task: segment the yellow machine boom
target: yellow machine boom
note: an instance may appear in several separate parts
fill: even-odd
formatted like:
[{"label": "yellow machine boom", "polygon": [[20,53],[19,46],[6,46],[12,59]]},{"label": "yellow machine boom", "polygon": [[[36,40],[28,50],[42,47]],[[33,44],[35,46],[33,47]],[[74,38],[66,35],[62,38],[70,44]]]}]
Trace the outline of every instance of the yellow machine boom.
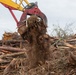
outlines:
[{"label": "yellow machine boom", "polygon": [[30,3],[26,0],[20,0],[20,3],[18,4],[15,2],[11,0],[0,0],[0,4],[1,3],[8,6],[9,7],[13,8],[17,10],[23,11],[24,9],[21,5],[23,1],[27,4],[28,4]]}]

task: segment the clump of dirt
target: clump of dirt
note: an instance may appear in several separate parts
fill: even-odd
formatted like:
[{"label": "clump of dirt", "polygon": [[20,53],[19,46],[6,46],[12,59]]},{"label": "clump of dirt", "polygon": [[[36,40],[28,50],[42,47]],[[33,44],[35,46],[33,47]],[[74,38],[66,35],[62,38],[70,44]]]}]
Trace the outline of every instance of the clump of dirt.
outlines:
[{"label": "clump of dirt", "polygon": [[44,63],[47,57],[48,54],[49,56],[49,38],[50,36],[46,34],[46,30],[47,32],[46,27],[44,24],[42,20],[38,19],[38,17],[36,16],[30,16],[32,17],[28,18],[27,22],[28,28],[28,33],[27,31],[28,35],[27,40],[29,41],[31,49],[27,54],[28,54],[28,57],[30,64],[31,69],[33,67],[35,67],[42,64],[43,63]]}]

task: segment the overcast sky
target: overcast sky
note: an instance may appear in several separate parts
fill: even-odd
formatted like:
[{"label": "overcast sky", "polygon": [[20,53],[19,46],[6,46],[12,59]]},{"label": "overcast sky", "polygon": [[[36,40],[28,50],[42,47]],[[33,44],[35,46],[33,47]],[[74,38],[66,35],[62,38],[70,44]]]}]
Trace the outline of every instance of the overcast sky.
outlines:
[{"label": "overcast sky", "polygon": [[[63,28],[65,27],[65,25],[72,23],[73,23],[73,26],[71,26],[74,31],[75,34],[76,32],[76,0],[33,0],[29,0],[29,2],[36,2],[37,1],[38,3],[38,5],[41,11],[47,16],[48,22],[48,31],[50,34],[53,29],[53,24],[57,25],[61,25],[59,26]],[[16,23],[12,17],[9,11],[5,7],[0,4],[0,38],[4,32],[5,31],[12,32],[17,30]],[[21,11],[17,11],[16,9],[15,13],[16,17],[17,15],[18,21],[22,13]]]}]

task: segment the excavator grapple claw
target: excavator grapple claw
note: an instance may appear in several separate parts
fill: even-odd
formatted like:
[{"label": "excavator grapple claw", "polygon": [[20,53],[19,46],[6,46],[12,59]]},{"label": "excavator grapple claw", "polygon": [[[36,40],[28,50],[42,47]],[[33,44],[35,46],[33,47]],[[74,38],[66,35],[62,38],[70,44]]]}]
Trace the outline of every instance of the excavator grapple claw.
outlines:
[{"label": "excavator grapple claw", "polygon": [[29,3],[31,4],[26,6],[24,11],[21,17],[20,21],[18,25],[18,31],[20,34],[21,35],[25,34],[27,27],[26,26],[27,18],[28,14],[30,16],[34,15],[41,19],[44,23],[44,24],[47,28],[47,18],[43,12],[41,12],[37,5],[38,4],[33,3]]}]

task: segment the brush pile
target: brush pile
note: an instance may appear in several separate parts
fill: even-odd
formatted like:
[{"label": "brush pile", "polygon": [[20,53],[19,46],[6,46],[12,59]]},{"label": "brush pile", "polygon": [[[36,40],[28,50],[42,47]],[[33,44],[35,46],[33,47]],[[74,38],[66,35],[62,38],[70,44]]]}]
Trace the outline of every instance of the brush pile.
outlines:
[{"label": "brush pile", "polygon": [[[35,16],[31,16],[31,17],[27,19],[28,28],[27,29],[25,35],[26,33],[25,38],[25,40],[21,40],[23,39],[16,33],[6,33],[3,35],[3,39],[1,40],[0,41],[0,75],[76,75],[76,35],[70,36],[69,38],[65,39],[54,37],[52,37],[45,33],[48,31],[46,29],[47,27],[42,20],[39,19]],[[5,35],[6,34],[8,35]]]}]

